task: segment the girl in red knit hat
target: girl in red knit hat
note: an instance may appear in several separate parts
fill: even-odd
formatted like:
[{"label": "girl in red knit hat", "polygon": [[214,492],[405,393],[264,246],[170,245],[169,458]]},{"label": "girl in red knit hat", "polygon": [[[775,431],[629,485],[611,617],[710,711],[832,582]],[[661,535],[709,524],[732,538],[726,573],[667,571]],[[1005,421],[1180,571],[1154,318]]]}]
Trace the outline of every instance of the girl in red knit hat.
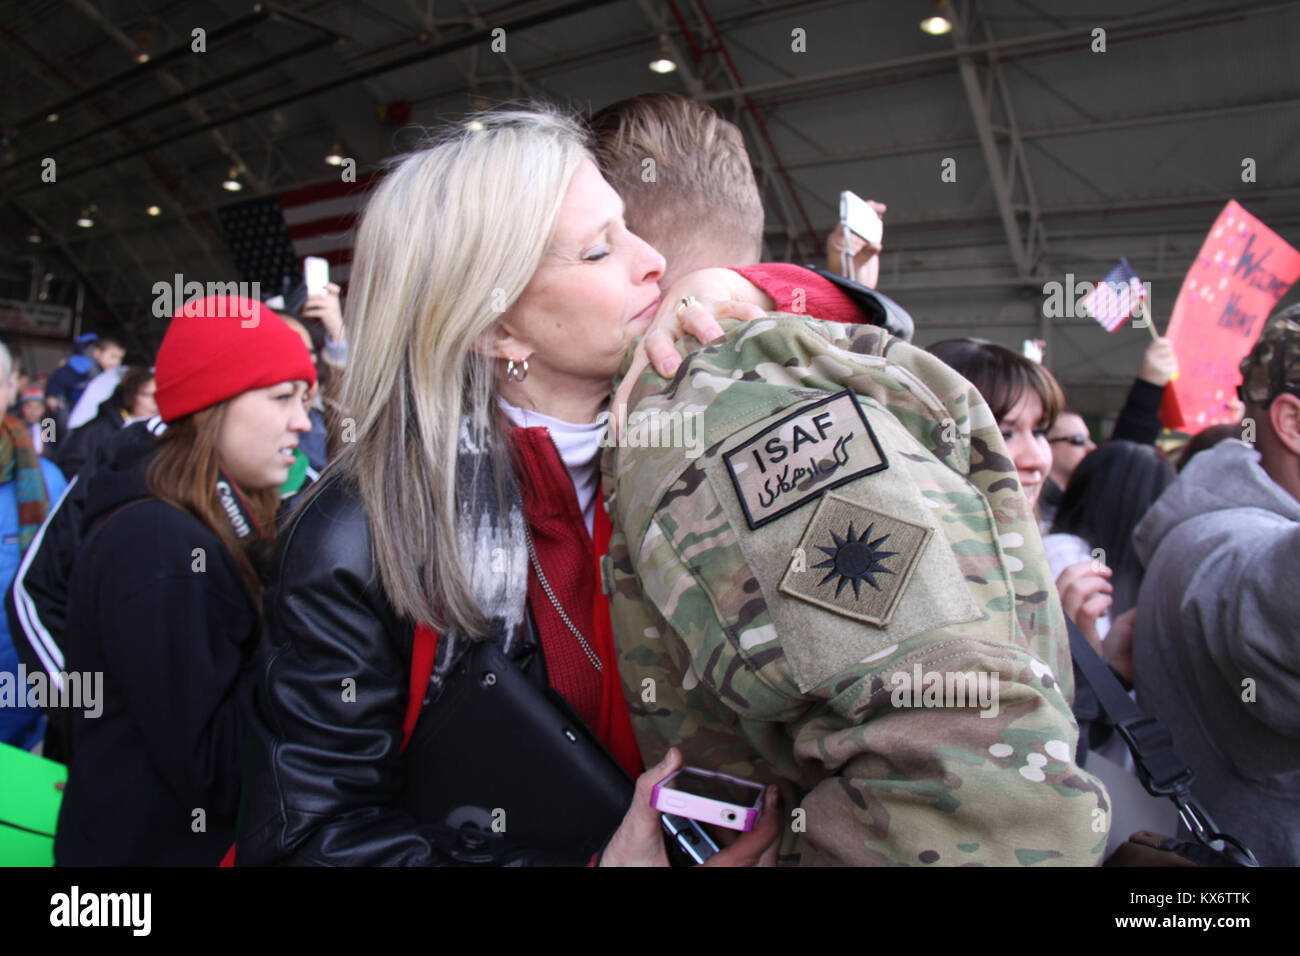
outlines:
[{"label": "girl in red knit hat", "polygon": [[156,399],[165,430],[155,425],[146,439],[144,423],[123,429],[106,448],[106,459],[88,481],[80,528],[83,544],[68,585],[65,667],[101,690],[71,711],[69,775],[56,832],[55,858],[58,865],[216,865],[233,839],[239,791],[243,721],[237,689],[260,630],[261,586],[258,569],[271,544],[278,493],[292,466],[299,436],[310,428],[304,401],[316,374],[300,338],[262,304],[232,297],[213,297],[188,303],[172,320],[156,360]]}]

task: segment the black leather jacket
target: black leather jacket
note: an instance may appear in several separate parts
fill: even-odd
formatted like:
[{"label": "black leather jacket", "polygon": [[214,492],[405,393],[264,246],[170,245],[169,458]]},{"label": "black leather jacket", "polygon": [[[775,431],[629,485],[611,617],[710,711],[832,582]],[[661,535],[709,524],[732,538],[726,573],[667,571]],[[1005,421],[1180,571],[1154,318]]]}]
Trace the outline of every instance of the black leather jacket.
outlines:
[{"label": "black leather jacket", "polygon": [[[265,593],[264,632],[250,702],[236,861],[238,865],[454,865],[463,861],[440,828],[418,818],[403,799],[405,775],[420,757],[417,745],[399,754],[408,693],[414,625],[398,617],[383,596],[372,560],[369,527],[363,504],[345,477],[327,479],[283,532],[273,568],[274,582]],[[518,850],[493,862],[545,863],[545,858]]]}]

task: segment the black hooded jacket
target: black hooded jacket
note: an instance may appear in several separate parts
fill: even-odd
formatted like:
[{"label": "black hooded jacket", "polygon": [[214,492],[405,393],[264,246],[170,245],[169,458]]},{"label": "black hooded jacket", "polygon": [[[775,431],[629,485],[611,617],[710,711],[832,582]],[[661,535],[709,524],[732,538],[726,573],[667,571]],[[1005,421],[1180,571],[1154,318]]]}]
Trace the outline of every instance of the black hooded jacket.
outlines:
[{"label": "black hooded jacket", "polygon": [[111,397],[102,402],[95,417],[76,428],[64,439],[56,444],[53,459],[69,480],[76,476],[91,458],[97,448],[122,429],[124,425],[122,407],[115,398]]},{"label": "black hooded jacket", "polygon": [[67,583],[67,615],[61,632],[66,670],[102,673],[101,714],[92,717],[75,708],[71,713],[69,774],[56,832],[55,855],[57,865],[216,865],[233,839],[238,801],[242,724],[237,690],[258,635],[258,612],[241,579],[236,562],[218,536],[191,514],[149,496],[144,478],[154,442],[146,433],[146,441],[113,440],[75,503],[81,515],[65,515],[65,534],[80,537],[81,547]]}]

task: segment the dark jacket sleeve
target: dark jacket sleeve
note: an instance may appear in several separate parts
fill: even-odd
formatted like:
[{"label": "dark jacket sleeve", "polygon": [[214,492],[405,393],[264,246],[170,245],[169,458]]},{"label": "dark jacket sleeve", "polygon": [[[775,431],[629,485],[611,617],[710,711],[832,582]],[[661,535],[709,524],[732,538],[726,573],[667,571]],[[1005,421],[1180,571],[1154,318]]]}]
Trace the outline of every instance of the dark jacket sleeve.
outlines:
[{"label": "dark jacket sleeve", "polygon": [[252,698],[236,861],[240,865],[435,865],[448,862],[435,847],[433,837],[402,804],[402,761],[399,753],[406,702],[413,627],[395,617],[372,583],[368,527],[361,504],[336,493],[339,482],[333,481],[307,505],[283,536],[276,564],[278,583],[266,592],[263,639]]},{"label": "dark jacket sleeve", "polygon": [[70,480],[80,472],[100,445],[119,428],[103,415],[98,415],[93,419],[73,430],[64,439],[54,444],[55,452],[51,457],[66,477]]},{"label": "dark jacket sleeve", "polygon": [[1124,405],[1119,414],[1110,440],[1126,440],[1144,444],[1154,444],[1163,427],[1159,415],[1165,388],[1139,378],[1134,381]]},{"label": "dark jacket sleeve", "polygon": [[[155,767],[177,794],[191,796],[213,816],[231,820],[238,808],[243,720],[238,695],[256,635],[255,611],[233,559],[217,537],[186,514],[158,501],[142,503],[106,524],[77,567],[88,561],[97,569],[101,648],[115,682],[148,746]],[[157,556],[141,567],[143,555]]]}]

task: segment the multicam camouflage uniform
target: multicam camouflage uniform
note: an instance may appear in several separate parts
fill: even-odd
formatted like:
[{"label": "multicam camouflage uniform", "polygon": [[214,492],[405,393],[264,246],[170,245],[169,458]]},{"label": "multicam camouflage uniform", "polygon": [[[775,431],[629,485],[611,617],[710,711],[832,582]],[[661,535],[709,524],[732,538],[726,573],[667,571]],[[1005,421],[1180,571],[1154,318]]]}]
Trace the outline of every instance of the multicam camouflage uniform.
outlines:
[{"label": "multicam camouflage uniform", "polygon": [[[1068,705],[1074,691],[1064,621],[1037,530],[996,422],[975,388],[932,356],[875,329],[776,314],[745,324],[726,322],[726,339],[690,354],[670,384],[648,370],[631,396],[631,424],[700,415],[698,447],[640,447],[654,431],[632,429],[603,458],[605,489],[614,533],[605,569],[621,672],[644,758],[656,762],[670,745],[682,750],[687,764],[781,785],[788,821],[780,852],[785,864],[1095,864],[1105,847],[1111,807],[1103,785],[1073,762],[1078,730]],[[996,692],[994,706],[976,706],[976,684]]]}]

